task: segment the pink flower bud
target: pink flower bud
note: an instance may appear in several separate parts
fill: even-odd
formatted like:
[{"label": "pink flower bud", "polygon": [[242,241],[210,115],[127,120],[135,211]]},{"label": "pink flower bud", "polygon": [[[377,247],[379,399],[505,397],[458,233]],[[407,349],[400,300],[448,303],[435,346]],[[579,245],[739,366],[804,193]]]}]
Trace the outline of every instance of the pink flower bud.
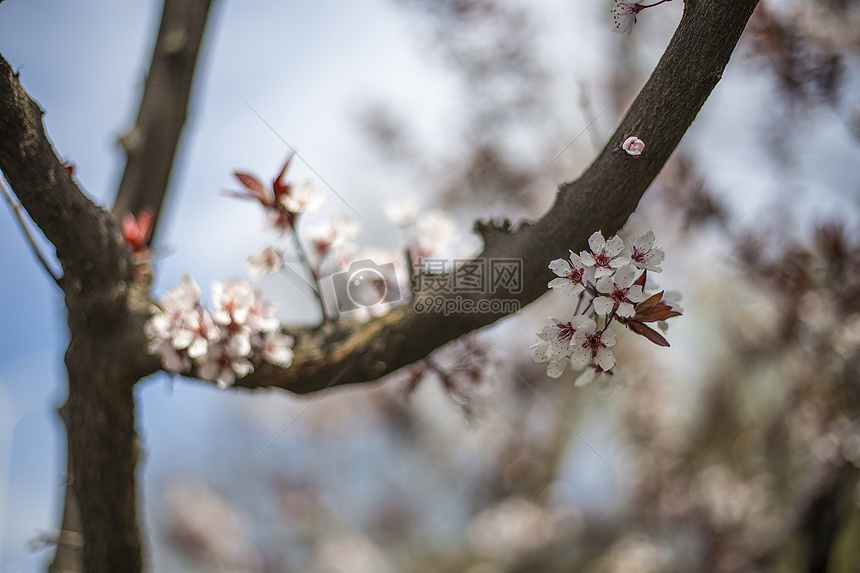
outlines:
[{"label": "pink flower bud", "polygon": [[640,155],[644,149],[645,145],[643,141],[638,138],[634,136],[631,136],[626,139],[622,145],[622,149],[630,155],[635,157]]}]

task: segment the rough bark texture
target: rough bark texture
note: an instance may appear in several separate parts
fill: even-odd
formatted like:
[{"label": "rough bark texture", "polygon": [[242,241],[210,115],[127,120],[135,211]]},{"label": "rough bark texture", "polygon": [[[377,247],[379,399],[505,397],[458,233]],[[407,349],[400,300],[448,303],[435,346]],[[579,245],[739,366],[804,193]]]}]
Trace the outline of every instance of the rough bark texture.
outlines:
[{"label": "rough bark texture", "polygon": [[[59,283],[64,292],[71,340],[65,358],[69,379],[69,397],[60,412],[68,431],[68,466],[66,499],[58,547],[49,571],[141,571],[143,564],[135,475],[139,453],[135,424],[134,383],[158,368],[157,361],[144,355],[146,344],[142,328],[149,309],[148,284],[132,281],[129,255],[115,218],[91,202],[76,185],[58,159],[43,129],[41,108],[26,94],[9,64],[0,57],[0,168],[28,214],[55,247],[64,274]],[[144,206],[160,211],[187,110],[192,77],[211,0],[167,0],[134,136],[123,139],[130,157],[118,198],[116,212],[138,211]]]},{"label": "rough bark texture", "polygon": [[[115,218],[88,200],[62,166],[43,130],[40,107],[27,96],[9,64],[0,56],[0,167],[24,208],[54,246],[65,275],[60,279],[69,313],[70,343],[66,356],[70,395],[61,412],[68,429],[69,483],[65,528],[81,524],[84,547],[61,543],[52,571],[141,571],[142,553],[135,485],[138,452],[134,413],[133,385],[143,377],[158,370],[158,362],[146,353],[143,326],[149,307],[149,283],[131,281],[131,266]],[[550,274],[546,262],[571,249],[585,248],[588,235],[598,228],[611,235],[623,225],[680,140],[719,79],[758,0],[687,0],[683,19],[663,58],[604,150],[578,180],[561,186],[554,206],[541,220],[512,231],[506,224],[478,225],[486,243],[481,258],[521,258],[525,280],[522,292],[498,292],[496,297],[517,299],[523,307],[544,293]],[[297,338],[295,363],[287,370],[260,363],[252,375],[237,382],[237,387],[281,387],[299,393],[318,391],[334,385],[368,382],[420,359],[448,341],[502,318],[502,314],[419,314],[409,305],[364,325],[328,324],[318,329],[284,328]],[[125,141],[130,160],[114,212],[136,211],[145,205],[160,210],[187,105],[193,66],[210,0],[167,0],[163,19],[195,19],[200,28],[186,24],[184,37],[171,22],[162,24],[134,138]],[[637,160],[620,151],[621,142],[631,134],[647,142],[645,152]],[[162,117],[158,107],[174,107]],[[161,174],[146,174],[157,164]]]}]

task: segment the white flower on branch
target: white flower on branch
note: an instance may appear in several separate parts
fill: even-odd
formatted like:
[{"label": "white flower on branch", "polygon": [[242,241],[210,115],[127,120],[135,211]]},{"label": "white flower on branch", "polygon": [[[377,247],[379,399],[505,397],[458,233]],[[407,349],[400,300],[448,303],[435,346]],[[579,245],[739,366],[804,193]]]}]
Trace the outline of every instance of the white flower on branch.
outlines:
[{"label": "white flower on branch", "polygon": [[661,0],[649,5],[645,5],[629,0],[616,0],[610,14],[613,16],[614,26],[613,32],[625,35],[630,35],[637,20],[637,15],[641,10],[659,5],[670,0]]},{"label": "white flower on branch", "polygon": [[590,236],[588,242],[592,252],[583,251],[579,254],[581,262],[585,267],[595,267],[595,278],[599,279],[605,276],[609,276],[613,274],[613,270],[630,262],[625,258],[619,256],[624,247],[623,241],[617,236],[613,237],[607,242],[600,231],[597,231]]},{"label": "white flower on branch", "polygon": [[636,269],[633,265],[629,264],[619,268],[613,276],[608,276],[598,279],[596,283],[596,290],[604,295],[594,299],[594,308],[598,315],[604,316],[614,312],[619,317],[631,317],[635,314],[634,304],[644,301],[645,297],[641,285],[632,285],[636,277]]},{"label": "white flower on branch", "polygon": [[564,321],[560,319],[549,317],[546,322],[541,332],[537,333],[539,340],[532,348],[532,358],[535,362],[547,364],[547,375],[553,378],[560,377],[569,361],[571,354],[571,344],[575,330],[570,321]]},{"label": "white flower on branch", "polygon": [[585,273],[586,267],[581,261],[580,257],[571,251],[569,257],[569,261],[562,259],[558,259],[551,262],[549,268],[559,277],[552,280],[548,283],[548,287],[559,292],[566,292],[572,298],[582,293],[585,289]]},{"label": "white flower on branch", "polygon": [[609,347],[614,346],[616,339],[616,333],[610,327],[598,331],[596,323],[590,318],[583,316],[575,316],[571,323],[575,329],[571,346],[572,350],[571,355],[572,360],[581,366],[596,364],[604,371],[611,369],[615,363],[615,359]]},{"label": "white flower on branch", "polygon": [[247,282],[235,281],[228,283],[214,281],[212,285],[212,299],[214,308],[211,312],[201,306],[199,301],[200,289],[189,277],[183,277],[181,285],[168,291],[144,327],[149,340],[148,348],[150,353],[159,355],[165,370],[176,373],[186,373],[197,363],[199,377],[217,382],[222,389],[254,370],[250,358],[256,353],[266,361],[286,368],[292,363],[294,339],[279,332],[275,305],[261,298],[259,292]]},{"label": "white flower on branch", "polygon": [[633,265],[640,269],[656,272],[662,272],[662,270],[658,265],[665,259],[665,252],[658,248],[654,248],[655,234],[651,231],[647,231],[645,234],[631,238],[631,261]]}]

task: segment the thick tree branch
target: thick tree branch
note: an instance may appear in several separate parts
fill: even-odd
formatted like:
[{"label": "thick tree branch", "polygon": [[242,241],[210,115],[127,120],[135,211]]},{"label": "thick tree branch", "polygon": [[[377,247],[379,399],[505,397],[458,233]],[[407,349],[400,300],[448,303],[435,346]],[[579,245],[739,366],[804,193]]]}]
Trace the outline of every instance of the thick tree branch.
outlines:
[{"label": "thick tree branch", "polygon": [[[682,21],[662,58],[607,146],[579,179],[561,186],[553,208],[540,220],[514,231],[491,224],[478,225],[486,245],[479,258],[514,258],[523,261],[524,289],[518,293],[497,292],[493,297],[517,299],[522,307],[544,294],[551,274],[546,266],[551,259],[563,256],[569,251],[586,248],[588,235],[600,229],[608,236],[620,229],[634,210],[645,191],[658,174],[718,82],[758,0],[687,0]],[[249,388],[278,387],[299,393],[318,391],[331,386],[372,381],[428,355],[433,350],[466,333],[497,321],[504,315],[471,313],[453,314],[417,313],[408,305],[363,325],[328,325],[317,330],[285,329],[297,339],[296,358],[290,368],[282,369],[263,363],[249,376],[237,381],[236,385]],[[632,134],[646,142],[645,152],[636,159],[621,151],[621,143]],[[469,298],[470,294],[460,293],[441,296]],[[471,295],[475,303],[482,295]]]},{"label": "thick tree branch", "polygon": [[127,154],[127,162],[112,211],[119,218],[128,213],[138,214],[145,206],[153,211],[156,225],[165,197],[182,130],[187,116],[193,77],[212,0],[165,0],[161,22],[135,125],[119,139]]},{"label": "thick tree branch", "polygon": [[61,412],[68,431],[67,509],[77,513],[63,517],[63,533],[68,539],[80,532],[84,546],[60,543],[52,570],[138,571],[142,563],[135,483],[137,455],[133,385],[156,364],[142,352],[146,342],[141,328],[149,310],[148,285],[131,280],[130,253],[122,238],[115,218],[88,200],[59,161],[43,129],[41,108],[25,93],[10,65],[0,56],[0,168],[23,207],[53,245],[64,273],[58,282],[64,292],[71,340],[65,358],[69,379],[69,396]]},{"label": "thick tree branch", "polygon": [[[0,166],[24,207],[55,247],[65,274],[59,283],[65,292],[71,338],[65,361],[69,374],[69,398],[61,413],[68,430],[68,480],[62,530],[69,534],[79,534],[85,541],[83,546],[59,544],[51,571],[133,571],[142,569],[141,539],[137,515],[135,476],[138,449],[135,426],[133,386],[143,376],[157,369],[157,362],[145,356],[142,324],[148,310],[147,285],[131,282],[128,251],[119,234],[115,219],[85,198],[56,157],[41,124],[42,111],[22,89],[9,65],[0,57]],[[211,0],[167,0],[136,125],[121,141],[128,152],[128,163],[116,198],[115,213],[138,212],[147,205],[157,216],[163,203],[181,131],[186,118],[192,80]]]}]

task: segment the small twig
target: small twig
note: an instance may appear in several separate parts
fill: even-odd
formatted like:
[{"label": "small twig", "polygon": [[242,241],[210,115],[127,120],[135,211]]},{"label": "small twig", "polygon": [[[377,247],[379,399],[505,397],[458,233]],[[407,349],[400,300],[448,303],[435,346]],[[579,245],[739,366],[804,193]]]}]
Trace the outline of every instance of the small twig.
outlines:
[{"label": "small twig", "polygon": [[21,204],[14,200],[11,194],[0,178],[0,190],[16,218],[25,237],[29,243],[33,252],[47,273],[59,287],[59,279],[54,273],[41,253],[33,237],[29,231],[21,213]]},{"label": "small twig", "polygon": [[295,224],[290,230],[301,264],[306,268],[313,281],[313,291],[319,303],[322,315],[321,319],[324,323],[329,320],[319,275],[318,269],[315,268],[307,254],[307,253],[300,239]]}]

